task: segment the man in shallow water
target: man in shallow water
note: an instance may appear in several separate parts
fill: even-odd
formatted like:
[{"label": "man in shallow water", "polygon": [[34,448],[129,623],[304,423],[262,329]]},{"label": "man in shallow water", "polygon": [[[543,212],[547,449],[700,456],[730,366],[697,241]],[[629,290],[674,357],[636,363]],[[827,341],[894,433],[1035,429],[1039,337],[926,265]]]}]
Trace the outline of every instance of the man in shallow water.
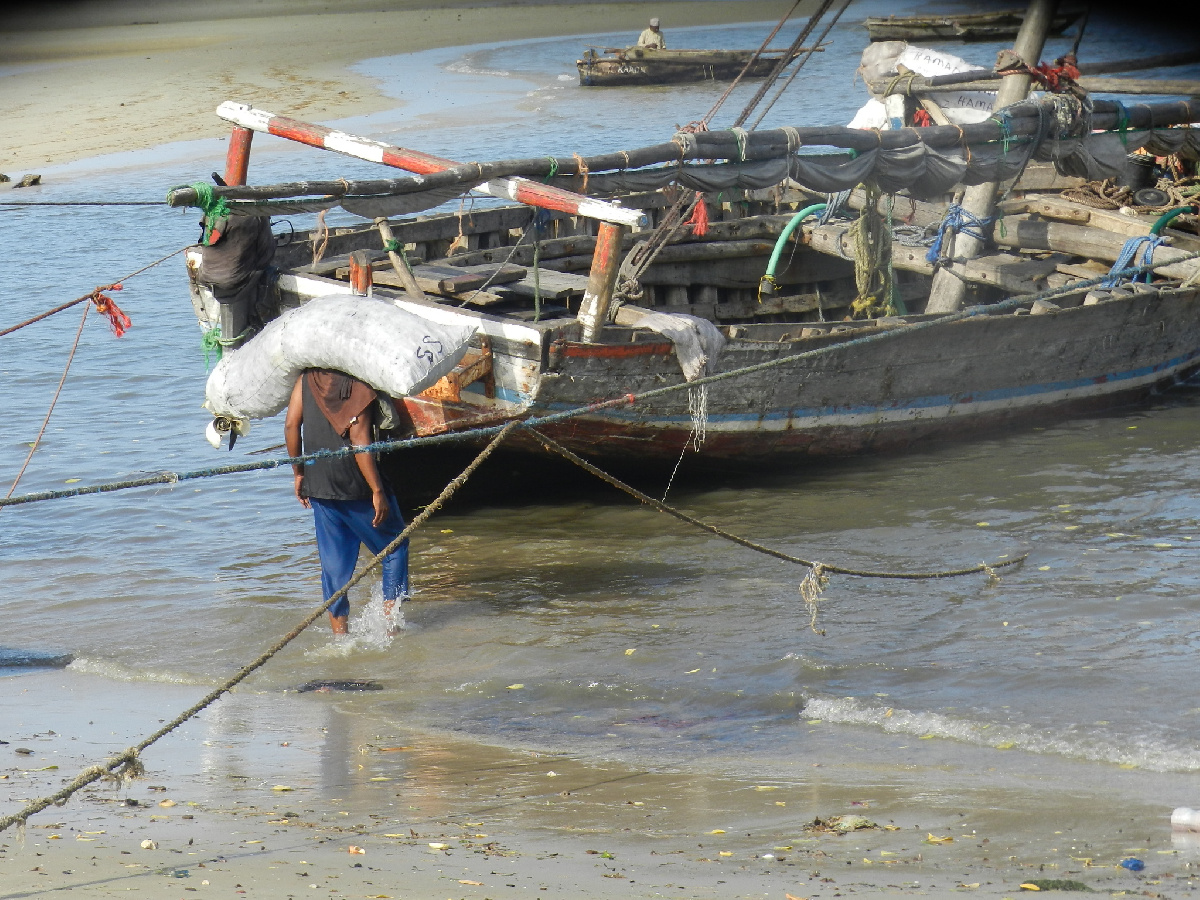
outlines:
[{"label": "man in shallow water", "polygon": [[[293,465],[296,495],[302,505],[313,510],[322,575],[322,587],[326,601],[352,577],[358,560],[360,543],[377,555],[397,537],[406,526],[394,495],[382,477],[372,454],[366,452],[315,460],[306,465]],[[372,440],[376,392],[368,385],[342,372],[308,369],[294,384],[285,420],[285,434],[289,456],[368,445]],[[407,539],[382,561],[384,612],[390,618],[396,603],[409,593],[408,566],[409,543]],[[327,611],[334,634],[348,634],[349,600],[343,596]]]},{"label": "man in shallow water", "polygon": [[665,39],[660,29],[660,19],[656,17],[650,19],[648,28],[644,29],[639,36],[637,46],[641,48],[660,49],[666,49]]}]

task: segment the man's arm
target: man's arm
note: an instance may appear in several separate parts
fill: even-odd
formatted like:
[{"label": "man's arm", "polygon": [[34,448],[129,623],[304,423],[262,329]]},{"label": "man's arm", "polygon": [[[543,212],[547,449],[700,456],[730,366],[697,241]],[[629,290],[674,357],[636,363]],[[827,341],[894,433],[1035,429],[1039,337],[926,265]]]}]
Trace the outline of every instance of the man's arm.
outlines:
[{"label": "man's arm", "polygon": [[[304,377],[303,372],[297,379],[293,388],[286,414],[284,430],[287,449],[290,458],[302,455],[301,427],[303,419],[303,390],[302,381]],[[300,464],[293,464],[294,480],[294,490],[299,501],[306,508],[310,508],[310,502],[302,493],[304,478],[304,466]]]},{"label": "man's arm", "polygon": [[[371,453],[355,453],[354,460],[372,492],[372,502],[374,509],[373,526],[380,527],[390,514],[390,508],[383,482],[374,458]],[[371,444],[372,407],[369,407],[350,424],[348,436],[355,447],[363,447]]]}]

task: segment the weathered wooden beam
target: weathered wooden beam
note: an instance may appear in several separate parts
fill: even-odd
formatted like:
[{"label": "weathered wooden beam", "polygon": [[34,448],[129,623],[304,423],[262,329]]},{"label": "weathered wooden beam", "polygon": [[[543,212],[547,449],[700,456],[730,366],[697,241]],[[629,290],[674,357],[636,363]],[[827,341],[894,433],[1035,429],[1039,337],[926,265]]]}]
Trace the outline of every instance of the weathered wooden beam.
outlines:
[{"label": "weathered wooden beam", "polygon": [[250,129],[239,126],[235,126],[232,130],[226,156],[226,167],[223,179],[226,185],[237,186],[246,184],[251,146],[254,132]]},{"label": "weathered wooden beam", "polygon": [[594,343],[606,321],[621,260],[623,227],[603,221],[597,236],[593,260],[589,276],[588,286],[579,310],[578,319],[582,326],[581,339],[584,343]]},{"label": "weathered wooden beam", "polygon": [[[1173,95],[1195,97],[1200,96],[1200,81],[1193,80],[1139,79],[1081,76],[1076,83],[1090,93],[1110,93],[1140,95]],[[946,89],[936,87],[924,82],[915,80],[911,83],[898,84],[895,92],[915,95],[938,92]],[[999,84],[998,78],[965,82],[957,85],[954,90],[965,91],[995,91]]]},{"label": "weathered wooden beam", "polygon": [[[1128,237],[1090,226],[1073,225],[1025,215],[1005,217],[1005,234],[997,233],[994,238],[996,245],[1029,249],[1049,250],[1111,262],[1116,262]],[[1200,260],[1192,259],[1164,266],[1156,274],[1169,278],[1188,278],[1200,270]],[[1190,255],[1190,251],[1160,245],[1153,253],[1154,263],[1169,263]]]},{"label": "weathered wooden beam", "polygon": [[391,246],[395,243],[388,219],[384,217],[375,218],[375,223],[380,233],[383,245],[395,274],[399,279],[408,295],[413,298],[419,300],[425,300],[424,293],[410,270],[407,261]]}]

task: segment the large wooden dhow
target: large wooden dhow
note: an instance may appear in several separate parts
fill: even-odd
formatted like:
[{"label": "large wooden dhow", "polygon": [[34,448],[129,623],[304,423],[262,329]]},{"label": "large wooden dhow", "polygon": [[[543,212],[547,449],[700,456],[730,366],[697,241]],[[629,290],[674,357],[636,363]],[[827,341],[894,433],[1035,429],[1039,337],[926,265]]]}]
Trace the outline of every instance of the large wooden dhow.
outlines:
[{"label": "large wooden dhow", "polygon": [[[201,205],[228,228],[277,214],[341,207],[369,220],[360,226],[303,232],[273,246],[274,279],[253,272],[254,290],[214,282],[211,247],[192,247],[188,261],[194,305],[206,331],[220,329],[230,357],[255,352],[255,331],[283,311],[329,296],[402,308],[436,323],[469,325],[474,336],[435,385],[398,399],[399,434],[433,435],[588,408],[583,414],[546,421],[539,429],[590,460],[673,463],[688,446],[699,462],[735,467],[904,446],[923,438],[966,435],[1132,401],[1200,366],[1200,303],[1194,209],[1188,204],[1121,215],[1062,197],[1062,191],[1121,174],[1134,150],[1170,157],[1194,172],[1200,141],[1184,124],[1200,118],[1195,102],[1119,105],[1058,96],[1017,104],[981,124],[875,131],[835,127],[684,133],[663,144],[583,158],[558,157],[461,164],[227,103],[218,112],[235,126],[224,187],[176,189],[170,203]],[[256,129],[419,173],[373,182],[335,181],[244,187],[249,138]],[[1018,178],[1001,210],[1004,222],[970,255],[957,249],[971,228],[953,236],[957,193]],[[523,202],[464,214],[410,215],[472,188]],[[1149,280],[1098,282],[1115,263],[1143,262],[1128,240],[1140,237],[1139,255],[1160,267]],[[245,411],[211,405],[220,431],[237,432]],[[939,275],[962,287],[956,299],[932,301]],[[849,191],[842,213],[820,222],[815,212]],[[513,448],[545,452],[518,432]],[[631,402],[597,408],[596,402],[622,398]]]}]

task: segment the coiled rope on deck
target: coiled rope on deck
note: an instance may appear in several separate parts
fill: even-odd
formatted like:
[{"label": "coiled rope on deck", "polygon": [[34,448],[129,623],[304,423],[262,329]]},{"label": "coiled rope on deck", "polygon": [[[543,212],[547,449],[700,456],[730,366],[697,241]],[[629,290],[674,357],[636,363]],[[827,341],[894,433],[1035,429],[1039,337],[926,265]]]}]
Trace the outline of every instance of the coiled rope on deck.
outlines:
[{"label": "coiled rope on deck", "polygon": [[129,778],[141,771],[139,757],[143,751],[209,706],[276,655],[331,606],[343,597],[405,540],[425,523],[465,482],[517,425],[509,422],[460,474],[450,481],[435,500],[431,503],[389,544],[325,602],[311,613],[296,627],[259,656],[197,702],[147,737],[101,764],[85,769],[70,783],[54,794],[28,803],[23,809],[0,819],[0,833],[15,824],[24,825],[28,818],[54,804],[63,802],[87,785],[118,772]]}]

